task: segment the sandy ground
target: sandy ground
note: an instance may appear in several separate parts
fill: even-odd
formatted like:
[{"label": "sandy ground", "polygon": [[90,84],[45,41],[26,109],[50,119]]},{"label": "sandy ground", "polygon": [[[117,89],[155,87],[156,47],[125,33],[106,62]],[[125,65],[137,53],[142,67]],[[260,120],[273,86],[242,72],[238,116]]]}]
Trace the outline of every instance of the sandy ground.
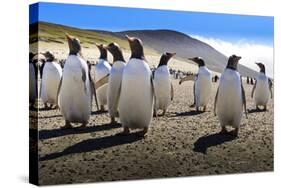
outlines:
[{"label": "sandy ground", "polygon": [[[153,118],[148,134],[143,140],[133,133],[129,136],[125,137],[114,135],[122,130],[121,124],[115,125],[108,124],[110,120],[108,113],[97,113],[95,105],[93,107],[89,125],[83,129],[62,130],[59,128],[65,124],[59,110],[49,110],[39,109],[39,138],[38,142],[39,158],[39,184],[55,184],[127,180],[169,177],[176,177],[233,173],[239,173],[269,171],[273,171],[273,100],[269,100],[268,111],[264,112],[255,112],[253,101],[250,97],[252,86],[244,84],[247,97],[248,119],[243,116],[239,138],[218,134],[220,127],[218,118],[213,115],[213,102],[218,83],[213,83],[211,99],[205,113],[196,113],[189,105],[193,102],[192,91],[193,82],[189,82],[179,85],[177,80],[173,80],[175,92],[175,97],[165,116]],[[34,121],[35,111],[31,111],[31,121]]]}]

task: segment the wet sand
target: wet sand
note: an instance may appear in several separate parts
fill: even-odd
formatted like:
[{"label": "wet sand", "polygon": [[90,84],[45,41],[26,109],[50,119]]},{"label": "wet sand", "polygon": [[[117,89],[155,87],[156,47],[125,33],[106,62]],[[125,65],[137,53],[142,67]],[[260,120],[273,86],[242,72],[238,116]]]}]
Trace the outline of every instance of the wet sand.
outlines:
[{"label": "wet sand", "polygon": [[[189,106],[193,101],[192,90],[193,82],[189,81],[179,85],[179,80],[173,80],[175,95],[174,99],[165,116],[160,116],[153,119],[147,135],[144,139],[137,137],[133,131],[131,135],[124,137],[115,134],[122,131],[121,125],[109,125],[110,119],[107,113],[98,113],[94,103],[89,124],[85,129],[77,128],[70,130],[63,130],[59,128],[65,124],[59,110],[49,110],[39,109],[39,139],[38,143],[39,157],[39,181],[40,185],[108,181],[117,180],[129,180],[153,178],[224,174],[269,171],[273,171],[273,100],[270,99],[267,112],[256,112],[253,101],[250,97],[252,86],[244,83],[247,97],[248,119],[243,115],[239,137],[235,138],[231,136],[218,134],[220,127],[218,119],[213,113],[213,102],[218,83],[213,83],[211,100],[210,100],[205,113],[197,113]],[[35,111],[31,111],[31,116],[35,116]]]}]

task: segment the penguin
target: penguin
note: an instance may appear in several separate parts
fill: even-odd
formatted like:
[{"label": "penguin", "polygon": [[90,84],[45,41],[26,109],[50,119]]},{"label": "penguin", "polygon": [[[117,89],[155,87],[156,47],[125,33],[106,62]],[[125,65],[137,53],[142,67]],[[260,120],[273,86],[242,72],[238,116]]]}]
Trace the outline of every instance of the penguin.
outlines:
[{"label": "penguin", "polygon": [[107,50],[106,50],[104,45],[102,44],[96,44],[96,45],[100,52],[100,56],[97,63],[95,67],[95,77],[97,97],[100,108],[101,111],[105,111],[105,105],[107,105],[107,96],[108,80],[111,67],[107,60]]},{"label": "penguin", "polygon": [[67,39],[69,48],[69,54],[65,62],[64,68],[60,85],[58,93],[58,104],[61,112],[65,120],[65,125],[61,128],[70,128],[72,127],[71,123],[82,123],[81,127],[85,127],[88,123],[91,114],[92,102],[92,97],[93,89],[91,76],[86,61],[82,58],[81,45],[79,39],[66,34]]},{"label": "penguin", "polygon": [[120,97],[119,104],[119,114],[121,123],[123,127],[123,131],[120,135],[127,135],[130,133],[130,129],[142,129],[142,131],[138,132],[138,136],[144,137],[147,132],[152,119],[153,113],[154,93],[152,77],[152,73],[145,59],[142,41],[138,38],[132,37],[126,35],[131,51],[131,56],[123,71]]},{"label": "penguin", "polygon": [[233,55],[229,57],[227,65],[225,69],[220,78],[219,85],[216,93],[214,105],[214,111],[215,117],[217,113],[220,122],[221,128],[221,133],[223,134],[228,133],[226,127],[228,124],[234,128],[234,131],[230,132],[233,136],[238,137],[240,124],[243,112],[243,105],[247,119],[246,103],[245,92],[243,87],[241,78],[239,73],[237,70],[237,66],[241,57],[239,56]]},{"label": "penguin", "polygon": [[41,88],[41,98],[45,106],[45,108],[48,108],[48,102],[51,106],[50,107],[51,109],[54,105],[56,108],[57,104],[57,94],[59,85],[62,75],[62,69],[61,67],[55,58],[54,54],[52,52],[48,51],[44,53],[41,53],[45,56],[46,60],[43,70]]},{"label": "penguin", "polygon": [[115,118],[117,115],[117,113],[119,102],[121,88],[122,78],[123,71],[126,64],[125,63],[125,59],[124,59],[122,51],[118,44],[114,43],[110,43],[109,45],[105,47],[112,55],[113,57],[113,64],[111,70],[110,69],[109,79],[107,91],[107,96],[108,110],[111,120],[111,124],[112,124],[116,123]]},{"label": "penguin", "polygon": [[188,59],[198,64],[199,69],[197,74],[196,79],[194,83],[193,89],[194,99],[194,106],[196,107],[196,111],[197,111],[201,110],[198,108],[203,107],[203,111],[206,111],[206,107],[210,97],[211,92],[211,88],[212,78],[210,70],[205,66],[205,64],[204,60],[200,57],[193,57],[195,58],[190,58]]},{"label": "penguin", "polygon": [[36,55],[31,52],[29,54],[29,104],[31,108],[33,108],[36,101],[38,95],[37,94],[37,67],[35,61],[33,61],[33,57]]},{"label": "penguin", "polygon": [[174,56],[177,54],[175,53],[171,53],[165,52],[167,53],[162,54],[158,66],[154,72],[153,82],[155,94],[154,113],[156,117],[157,115],[157,110],[159,109],[163,111],[162,115],[164,116],[168,107],[173,99],[174,94],[173,90],[173,86],[170,79],[169,71],[167,65],[168,61]]},{"label": "penguin", "polygon": [[265,71],[265,67],[263,63],[256,63],[259,68],[260,68],[260,72],[258,76],[256,77],[256,81],[254,85],[252,90],[251,97],[254,98],[256,106],[256,110],[260,110],[259,106],[263,106],[263,110],[266,111],[267,109],[267,103],[269,99],[270,94],[271,94],[271,98],[273,97],[272,92],[272,84],[268,77],[266,75]]}]

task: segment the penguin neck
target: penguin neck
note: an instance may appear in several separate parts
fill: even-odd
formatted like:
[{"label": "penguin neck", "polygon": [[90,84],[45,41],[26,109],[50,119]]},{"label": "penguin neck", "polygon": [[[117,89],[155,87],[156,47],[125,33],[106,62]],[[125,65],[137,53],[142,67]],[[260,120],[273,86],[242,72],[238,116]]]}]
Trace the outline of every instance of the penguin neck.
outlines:
[{"label": "penguin neck", "polygon": [[113,55],[113,62],[120,61],[125,62],[125,60],[123,56],[122,52],[118,52],[114,54]]},{"label": "penguin neck", "polygon": [[144,53],[142,48],[138,48],[133,50],[132,49],[132,53],[130,59],[136,58],[137,59],[145,60]]},{"label": "penguin neck", "polygon": [[261,69],[260,72],[261,73],[265,74],[265,69]]},{"label": "penguin neck", "polygon": [[236,71],[237,71],[237,68],[227,65],[227,67],[225,68],[230,69]]},{"label": "penguin neck", "polygon": [[157,67],[158,69],[158,67],[166,65],[167,66],[168,61],[166,59],[162,59],[162,57]]},{"label": "penguin neck", "polygon": [[145,60],[145,59],[144,55],[142,55],[132,54],[130,58],[131,59],[135,58],[136,59]]},{"label": "penguin neck", "polygon": [[107,61],[107,51],[105,50],[100,50],[100,55],[99,59],[102,59]]},{"label": "penguin neck", "polygon": [[79,52],[70,51],[69,54],[69,55],[73,55],[77,56],[79,53]]}]

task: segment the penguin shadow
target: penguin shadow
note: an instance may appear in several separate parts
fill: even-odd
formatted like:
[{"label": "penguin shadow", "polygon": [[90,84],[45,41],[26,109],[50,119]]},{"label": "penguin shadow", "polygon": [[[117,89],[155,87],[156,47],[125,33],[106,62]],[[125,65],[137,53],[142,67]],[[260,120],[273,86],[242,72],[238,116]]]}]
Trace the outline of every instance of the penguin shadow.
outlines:
[{"label": "penguin shadow", "polygon": [[262,109],[258,109],[254,108],[255,109],[248,109],[247,111],[249,114],[254,113],[266,112],[267,110]]},{"label": "penguin shadow", "polygon": [[204,111],[203,111],[189,110],[191,111],[181,112],[176,112],[174,113],[174,117],[179,116],[191,116],[198,115],[204,113]]},{"label": "penguin shadow", "polygon": [[48,116],[40,117],[40,119],[52,118],[61,117],[62,117],[62,115],[50,115],[52,116]]},{"label": "penguin shadow", "polygon": [[220,145],[226,142],[228,142],[237,139],[237,137],[233,135],[229,134],[216,133],[209,135],[205,135],[199,138],[194,144],[194,146],[193,151],[198,152],[205,154],[207,154],[207,149],[210,147]]},{"label": "penguin shadow", "polygon": [[98,115],[107,113],[109,111],[104,110],[106,111],[102,111],[98,110],[100,111],[93,111],[92,110],[91,115]]},{"label": "penguin shadow", "polygon": [[97,125],[90,126],[83,128],[77,128],[65,129],[57,128],[59,129],[45,130],[40,130],[39,133],[39,139],[42,140],[58,137],[74,134],[79,134],[95,132],[99,131],[103,131],[113,129],[122,127],[120,123],[114,124],[107,123],[109,124]]},{"label": "penguin shadow", "polygon": [[82,153],[86,152],[90,152],[104,149],[120,145],[132,143],[136,141],[143,139],[137,135],[139,134],[136,132],[137,133],[132,133],[127,136],[124,136],[114,135],[98,138],[85,140],[75,144],[67,148],[60,152],[52,153],[39,158],[39,161],[43,161],[55,159],[64,156],[72,154]]}]

